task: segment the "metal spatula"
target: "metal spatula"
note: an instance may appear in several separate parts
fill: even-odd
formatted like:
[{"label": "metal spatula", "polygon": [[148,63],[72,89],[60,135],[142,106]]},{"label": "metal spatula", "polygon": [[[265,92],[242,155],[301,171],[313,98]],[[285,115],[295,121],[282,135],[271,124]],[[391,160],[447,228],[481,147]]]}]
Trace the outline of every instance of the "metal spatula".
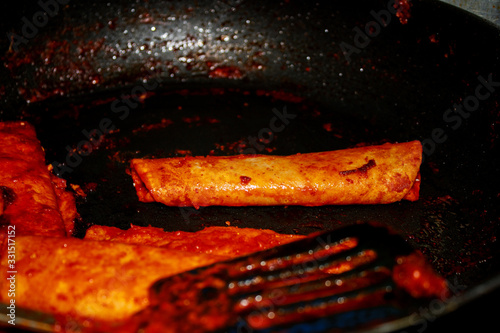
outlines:
[{"label": "metal spatula", "polygon": [[345,227],[341,229],[315,235],[278,247],[228,261],[218,263],[157,281],[150,289],[151,306],[137,314],[127,325],[127,330],[146,332],[318,332],[357,330],[372,328],[382,323],[407,316],[431,299],[446,297],[447,290],[445,280],[435,274],[419,252],[413,250],[402,238],[383,227],[364,224]]}]

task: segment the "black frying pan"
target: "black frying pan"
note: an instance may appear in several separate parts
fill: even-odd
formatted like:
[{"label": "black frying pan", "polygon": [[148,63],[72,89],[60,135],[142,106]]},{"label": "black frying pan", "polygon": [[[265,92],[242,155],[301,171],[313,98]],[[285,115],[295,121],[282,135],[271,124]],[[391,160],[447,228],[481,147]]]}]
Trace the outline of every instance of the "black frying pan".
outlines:
[{"label": "black frying pan", "polygon": [[[471,299],[480,305],[482,292],[492,296],[500,282],[498,237],[500,196],[498,155],[500,72],[498,62],[500,43],[499,30],[477,18],[449,6],[430,1],[413,1],[408,21],[388,12],[386,1],[314,2],[218,1],[176,2],[153,0],[146,3],[82,1],[46,8],[48,16],[40,16],[41,6],[21,4],[17,15],[4,11],[3,29],[11,37],[1,39],[3,66],[1,119],[26,119],[34,123],[47,154],[47,163],[53,163],[62,178],[82,187],[88,194],[77,205],[81,216],[76,236],[82,237],[89,225],[98,224],[128,228],[130,224],[151,225],[169,230],[197,230],[210,225],[269,228],[280,232],[307,233],[362,221],[382,222],[407,236],[408,241],[420,249],[453,286],[457,296],[446,305],[448,310]],[[284,154],[346,148],[361,144],[415,140],[424,142],[421,199],[416,203],[404,202],[381,206],[273,207],[180,209],[138,202],[127,169],[129,158],[211,154],[222,155],[250,152]],[[426,324],[438,329],[463,316],[465,306],[433,324],[446,310],[437,303],[435,309],[428,309],[426,322],[416,322],[412,330],[421,331]],[[286,126],[269,131],[273,117],[279,117]],[[80,153],[71,156],[67,147]],[[484,312],[488,307],[471,306]]]}]

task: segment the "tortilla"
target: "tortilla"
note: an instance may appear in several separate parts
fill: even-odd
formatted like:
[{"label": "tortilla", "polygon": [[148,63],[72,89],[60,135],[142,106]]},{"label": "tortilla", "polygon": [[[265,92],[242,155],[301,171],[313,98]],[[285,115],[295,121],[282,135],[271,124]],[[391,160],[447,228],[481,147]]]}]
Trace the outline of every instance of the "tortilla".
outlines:
[{"label": "tortilla", "polygon": [[[16,306],[51,314],[65,320],[72,318],[76,321],[117,321],[125,319],[149,305],[148,291],[151,284],[161,278],[216,262],[262,250],[303,238],[305,236],[280,234],[270,230],[228,227],[210,227],[197,232],[165,232],[159,228],[135,226],[126,231],[113,227],[94,226],[89,229],[84,240],[71,237],[16,236],[14,242],[5,235],[0,234],[0,267],[8,267],[8,247],[15,247],[15,298]],[[0,303],[9,303],[9,272],[6,268],[0,274]]]},{"label": "tortilla", "polygon": [[205,228],[196,232],[177,231],[167,232],[160,228],[150,227],[144,227],[132,225],[128,230],[124,230],[114,227],[95,225],[88,228],[84,240],[104,240],[129,244],[146,245],[151,246],[160,247],[192,253],[202,253],[223,256],[230,258],[248,254],[284,244],[306,237],[302,235],[283,234],[270,230],[249,228],[227,227],[214,226]]},{"label": "tortilla", "polygon": [[5,229],[8,225],[13,226],[16,235],[27,234],[31,235],[66,236],[72,233],[74,226],[74,220],[77,216],[76,207],[72,194],[66,191],[66,181],[57,177],[51,173],[45,163],[45,155],[42,147],[36,136],[35,129],[27,122],[17,121],[19,122],[0,122],[0,177],[0,229]]},{"label": "tortilla", "polygon": [[[65,317],[70,316],[81,320],[115,320],[124,319],[148,305],[148,288],[157,279],[211,263],[225,258],[212,255],[186,252],[154,247],[124,244],[116,242],[104,242],[84,240],[71,237],[16,236],[15,241],[15,287],[15,304],[19,307]],[[0,275],[0,293],[0,301],[7,304],[9,300],[9,272],[5,268]],[[1,267],[8,267],[7,240],[2,249]]]},{"label": "tortilla", "polygon": [[131,174],[138,198],[143,202],[159,202],[168,206],[193,207],[198,208],[204,206],[255,206],[294,205],[311,206],[365,204],[386,204],[404,200],[416,201],[419,195],[419,170],[422,160],[422,145],[418,140],[405,143],[387,144],[354,148],[342,150],[290,155],[291,156],[261,155],[211,156],[152,159],[132,159],[131,164]]}]

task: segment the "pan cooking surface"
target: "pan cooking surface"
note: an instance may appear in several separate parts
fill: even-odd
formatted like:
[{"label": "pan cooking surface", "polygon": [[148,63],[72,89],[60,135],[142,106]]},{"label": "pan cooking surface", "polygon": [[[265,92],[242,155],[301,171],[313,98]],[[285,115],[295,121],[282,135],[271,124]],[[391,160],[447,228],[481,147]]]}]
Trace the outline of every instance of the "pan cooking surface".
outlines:
[{"label": "pan cooking surface", "polygon": [[[230,155],[242,153],[276,154],[281,155],[348,148],[356,146],[425,138],[410,125],[407,130],[393,124],[406,121],[406,114],[388,123],[383,116],[360,119],[349,114],[348,110],[327,108],[282,92],[253,91],[233,89],[204,89],[177,92],[160,92],[139,101],[123,120],[124,110],[116,107],[122,104],[100,103],[98,99],[76,106],[68,113],[68,106],[46,110],[36,120],[40,138],[47,149],[47,159],[71,184],[79,186],[85,194],[78,197],[78,209],[82,218],[77,229],[77,236],[82,237],[89,226],[94,224],[112,226],[127,229],[131,224],[143,226],[150,225],[172,231],[178,230],[195,231],[207,226],[222,225],[273,229],[280,232],[305,234],[359,222],[373,222],[385,224],[406,235],[409,241],[424,252],[436,268],[447,277],[458,277],[461,283],[468,284],[488,275],[493,264],[494,246],[477,247],[477,243],[495,245],[496,211],[487,201],[494,193],[480,187],[469,187],[468,182],[457,181],[457,165],[451,156],[462,156],[466,147],[451,145],[447,151],[445,160],[427,158],[422,167],[421,197],[419,201],[370,206],[282,207],[208,207],[199,209],[168,207],[155,203],[139,203],[128,170],[130,158],[154,158],[193,155]],[[111,132],[100,135],[97,131],[103,119],[109,120]],[[489,175],[497,166],[488,164],[480,174]],[[78,119],[73,119],[75,108],[80,110]],[[122,105],[130,104],[136,100],[130,99]],[[481,151],[478,158],[486,158]]]}]

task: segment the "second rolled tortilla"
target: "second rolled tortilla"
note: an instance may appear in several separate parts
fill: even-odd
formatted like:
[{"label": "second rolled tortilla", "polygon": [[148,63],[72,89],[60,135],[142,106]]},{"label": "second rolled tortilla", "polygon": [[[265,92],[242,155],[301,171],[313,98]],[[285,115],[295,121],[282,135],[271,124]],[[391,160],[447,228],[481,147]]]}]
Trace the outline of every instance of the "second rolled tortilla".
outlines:
[{"label": "second rolled tortilla", "polygon": [[288,205],[316,206],[329,205],[370,204],[387,204],[405,199],[413,201],[419,198],[419,171],[422,160],[422,147],[420,141],[370,146],[341,150],[283,156],[267,155],[250,155],[191,157],[152,159],[135,159],[131,161],[131,173],[139,200],[145,202],[159,202],[169,206],[192,207],[198,208],[204,206],[255,206]]},{"label": "second rolled tortilla", "polygon": [[45,152],[37,137],[35,128],[26,121],[7,121],[0,124],[0,232],[6,232],[8,228],[15,231],[16,235],[36,235],[65,237],[72,234],[74,227],[74,221],[77,217],[75,200],[72,194],[66,190],[66,180],[57,177],[49,170],[45,163]]}]

